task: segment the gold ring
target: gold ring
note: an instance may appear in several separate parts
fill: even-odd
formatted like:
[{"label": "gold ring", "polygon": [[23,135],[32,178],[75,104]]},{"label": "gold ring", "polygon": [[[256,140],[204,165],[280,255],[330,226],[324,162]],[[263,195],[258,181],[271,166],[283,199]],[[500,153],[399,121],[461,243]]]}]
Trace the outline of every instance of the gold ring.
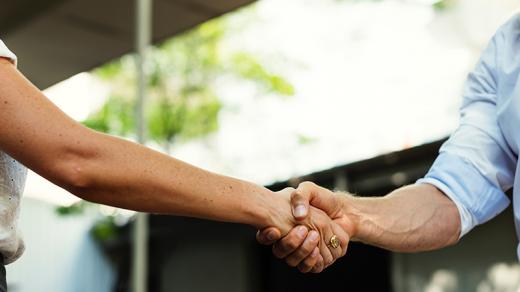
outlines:
[{"label": "gold ring", "polygon": [[339,238],[335,235],[333,235],[330,239],[329,241],[330,245],[334,248],[338,248],[340,246],[340,242]]}]

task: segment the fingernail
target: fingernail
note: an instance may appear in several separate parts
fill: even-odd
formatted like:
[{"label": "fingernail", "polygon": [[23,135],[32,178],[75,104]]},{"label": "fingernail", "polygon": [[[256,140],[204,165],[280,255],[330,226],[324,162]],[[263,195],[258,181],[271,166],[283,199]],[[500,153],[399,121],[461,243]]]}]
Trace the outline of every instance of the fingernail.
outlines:
[{"label": "fingernail", "polygon": [[271,241],[276,239],[276,235],[274,231],[270,231],[269,233],[268,231],[266,238],[267,236],[267,239]]},{"label": "fingernail", "polygon": [[297,233],[300,238],[306,237],[305,236],[307,231],[306,227],[302,226],[301,225],[298,229]]},{"label": "fingernail", "polygon": [[311,256],[312,258],[313,256],[313,258],[318,256],[319,254],[319,249],[317,248],[315,248],[312,253]]},{"label": "fingernail", "polygon": [[314,231],[311,231],[309,235],[309,240],[314,241],[318,240],[319,236],[318,232]]},{"label": "fingernail", "polygon": [[294,214],[295,217],[304,217],[306,214],[306,207],[303,205],[299,205],[295,207]]}]

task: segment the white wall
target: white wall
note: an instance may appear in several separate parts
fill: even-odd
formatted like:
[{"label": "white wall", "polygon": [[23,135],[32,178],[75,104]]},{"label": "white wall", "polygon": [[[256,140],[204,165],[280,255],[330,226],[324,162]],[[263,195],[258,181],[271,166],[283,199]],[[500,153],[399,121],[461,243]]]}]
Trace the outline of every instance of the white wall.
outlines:
[{"label": "white wall", "polygon": [[56,214],[53,205],[30,198],[25,198],[22,203],[20,225],[26,244],[26,251],[22,258],[7,267],[7,273],[9,292],[106,292],[111,291],[114,281],[115,274],[109,263],[95,243],[89,236],[89,231],[95,218],[91,215],[87,214],[75,216],[61,217]]}]

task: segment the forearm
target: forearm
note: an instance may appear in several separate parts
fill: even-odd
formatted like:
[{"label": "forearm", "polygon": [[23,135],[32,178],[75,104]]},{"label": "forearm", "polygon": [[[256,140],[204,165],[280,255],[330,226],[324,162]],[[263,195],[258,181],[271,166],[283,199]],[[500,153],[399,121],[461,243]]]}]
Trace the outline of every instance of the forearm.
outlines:
[{"label": "forearm", "polygon": [[283,199],[262,187],[243,181],[211,173],[131,142],[92,131],[69,118],[55,106],[36,88],[28,82],[9,62],[0,61],[0,149],[59,186],[63,187],[82,198],[95,202],[133,210],[169,214],[182,215],[248,224],[261,228],[271,226],[280,215],[274,214],[275,207]]},{"label": "forearm", "polygon": [[353,219],[355,229],[353,239],[390,250],[404,252],[414,252],[432,250],[455,244],[458,240],[460,232],[460,219],[458,211],[454,203],[440,191],[433,186],[426,184],[403,187],[384,197],[378,198],[363,198],[346,196],[344,202],[344,211],[348,217]]},{"label": "forearm", "polygon": [[247,224],[262,228],[267,227],[271,222],[271,206],[280,200],[274,193],[263,187],[247,182],[209,172],[131,142],[106,135],[92,132],[90,137],[85,137],[85,147],[78,146],[82,155],[75,155],[74,167],[77,171],[78,182],[66,188],[82,198],[95,202],[138,211],[186,216]]}]

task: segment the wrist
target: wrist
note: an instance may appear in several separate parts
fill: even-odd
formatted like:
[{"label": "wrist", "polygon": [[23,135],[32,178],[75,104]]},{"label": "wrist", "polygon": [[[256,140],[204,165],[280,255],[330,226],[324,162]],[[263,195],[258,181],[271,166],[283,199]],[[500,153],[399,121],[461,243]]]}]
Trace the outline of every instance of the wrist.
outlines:
[{"label": "wrist", "polygon": [[269,227],[274,227],[279,228],[282,233],[287,233],[290,227],[286,219],[290,218],[291,212],[288,198],[279,193],[271,191],[262,187],[256,192],[254,192],[252,200],[245,201],[245,212],[248,219],[246,223],[253,226],[258,229],[263,229]]},{"label": "wrist", "polygon": [[269,202],[272,197],[274,193],[267,189],[258,187],[258,189],[255,188],[254,190],[249,192],[250,196],[246,199],[243,200],[241,204],[245,218],[244,223],[252,226],[258,229],[262,229],[268,226],[270,222],[269,217],[270,213],[269,206]]},{"label": "wrist", "polygon": [[349,235],[351,240],[355,241],[359,241],[359,237],[362,219],[363,215],[359,208],[360,198],[356,198],[356,197],[348,193],[342,193],[341,192],[342,196],[340,196],[341,206],[343,212],[346,217],[350,222],[347,232]]}]

